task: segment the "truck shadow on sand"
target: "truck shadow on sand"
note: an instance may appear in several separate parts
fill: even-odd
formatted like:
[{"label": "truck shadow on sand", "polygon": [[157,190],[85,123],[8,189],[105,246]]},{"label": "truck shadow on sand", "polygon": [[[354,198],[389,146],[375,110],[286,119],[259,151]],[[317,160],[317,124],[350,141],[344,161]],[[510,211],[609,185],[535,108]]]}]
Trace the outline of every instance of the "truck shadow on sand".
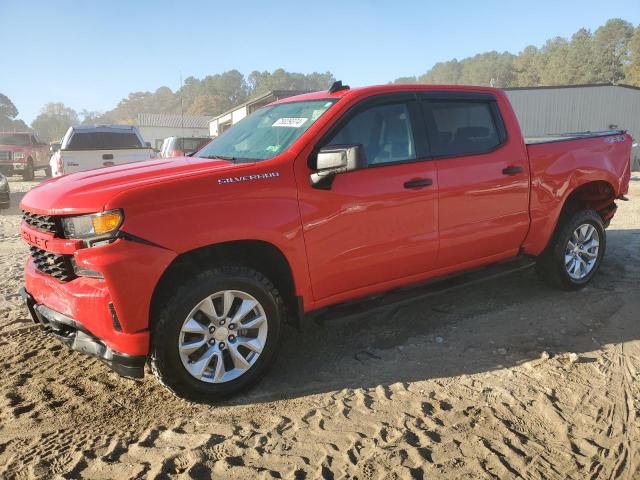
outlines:
[{"label": "truck shadow on sand", "polygon": [[548,287],[539,280],[532,269],[412,302],[369,311],[363,306],[362,311],[345,319],[338,316],[328,318],[322,327],[312,323],[301,333],[286,328],[279,357],[266,377],[249,391],[227,402],[233,404],[264,402],[351,388],[369,388],[381,385],[460,376],[510,367],[538,359],[546,352],[552,356],[570,352],[579,354],[579,362],[593,361],[591,353],[605,345],[640,339],[640,324],[637,320],[640,303],[637,290],[640,280],[640,264],[633,253],[640,251],[640,230],[613,230],[608,231],[607,255],[597,276],[589,287],[577,292],[563,292]]}]

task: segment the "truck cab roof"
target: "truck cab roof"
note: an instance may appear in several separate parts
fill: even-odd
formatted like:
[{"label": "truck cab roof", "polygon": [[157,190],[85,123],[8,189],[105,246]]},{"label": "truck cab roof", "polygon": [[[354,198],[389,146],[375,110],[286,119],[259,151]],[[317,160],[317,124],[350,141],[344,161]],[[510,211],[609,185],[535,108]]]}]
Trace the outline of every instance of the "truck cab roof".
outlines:
[{"label": "truck cab roof", "polygon": [[106,124],[98,124],[96,125],[81,125],[70,127],[75,132],[82,132],[93,131],[98,132],[105,131],[105,132],[117,130],[117,131],[128,132],[132,131],[136,129],[136,127],[132,125]]},{"label": "truck cab roof", "polygon": [[353,88],[345,87],[333,92],[327,91],[320,91],[303,94],[285,98],[272,103],[273,104],[285,103],[306,100],[339,99],[343,97],[350,97],[354,96],[363,97],[380,94],[391,93],[428,91],[452,91],[467,92],[490,93],[498,95],[502,94],[502,90],[491,87],[452,85],[410,84],[387,84]]}]

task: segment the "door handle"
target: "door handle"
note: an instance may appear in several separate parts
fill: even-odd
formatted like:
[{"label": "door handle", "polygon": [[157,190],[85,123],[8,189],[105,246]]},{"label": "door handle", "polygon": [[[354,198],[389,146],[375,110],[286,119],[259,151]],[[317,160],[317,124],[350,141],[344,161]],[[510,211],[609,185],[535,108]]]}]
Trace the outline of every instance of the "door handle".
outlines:
[{"label": "door handle", "polygon": [[515,166],[511,165],[503,169],[502,172],[505,175],[515,175],[524,171],[523,167],[519,166]]},{"label": "door handle", "polygon": [[103,154],[102,157],[103,160],[113,160],[114,157],[113,154]]},{"label": "door handle", "polygon": [[419,179],[413,179],[405,182],[403,187],[409,189],[413,188],[417,188],[429,186],[433,183],[432,179],[428,178],[423,178]]}]

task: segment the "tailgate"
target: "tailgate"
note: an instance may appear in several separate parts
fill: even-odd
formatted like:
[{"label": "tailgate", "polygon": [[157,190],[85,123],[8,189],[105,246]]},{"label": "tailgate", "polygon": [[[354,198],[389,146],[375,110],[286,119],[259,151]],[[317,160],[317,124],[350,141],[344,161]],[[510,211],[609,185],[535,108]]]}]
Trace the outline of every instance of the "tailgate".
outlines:
[{"label": "tailgate", "polygon": [[143,161],[151,159],[151,149],[144,148],[138,149],[73,150],[67,150],[61,151],[63,160],[65,173],[70,173],[123,164]]}]

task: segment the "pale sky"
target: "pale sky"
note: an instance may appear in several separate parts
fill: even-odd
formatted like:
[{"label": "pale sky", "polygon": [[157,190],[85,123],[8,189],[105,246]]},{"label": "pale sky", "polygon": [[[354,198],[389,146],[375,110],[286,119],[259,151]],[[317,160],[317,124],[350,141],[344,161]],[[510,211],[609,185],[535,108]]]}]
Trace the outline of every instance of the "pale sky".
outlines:
[{"label": "pale sky", "polygon": [[620,17],[636,25],[640,24],[640,0],[619,0],[614,3],[588,0],[519,2],[483,1],[332,1],[182,1],[60,1],[0,0],[0,90],[14,102],[23,120],[30,123],[45,103],[58,100],[79,111],[83,109],[105,111],[112,108],[132,91],[153,90],[163,85],[178,89],[180,75],[200,77],[236,68],[247,76],[252,70],[272,70],[279,68],[302,73],[331,71],[339,79],[352,86],[385,83],[401,76],[422,74],[438,61],[465,57],[491,50],[518,52],[531,43],[538,46],[553,36],[569,36],[583,26],[594,30],[610,18]]}]

